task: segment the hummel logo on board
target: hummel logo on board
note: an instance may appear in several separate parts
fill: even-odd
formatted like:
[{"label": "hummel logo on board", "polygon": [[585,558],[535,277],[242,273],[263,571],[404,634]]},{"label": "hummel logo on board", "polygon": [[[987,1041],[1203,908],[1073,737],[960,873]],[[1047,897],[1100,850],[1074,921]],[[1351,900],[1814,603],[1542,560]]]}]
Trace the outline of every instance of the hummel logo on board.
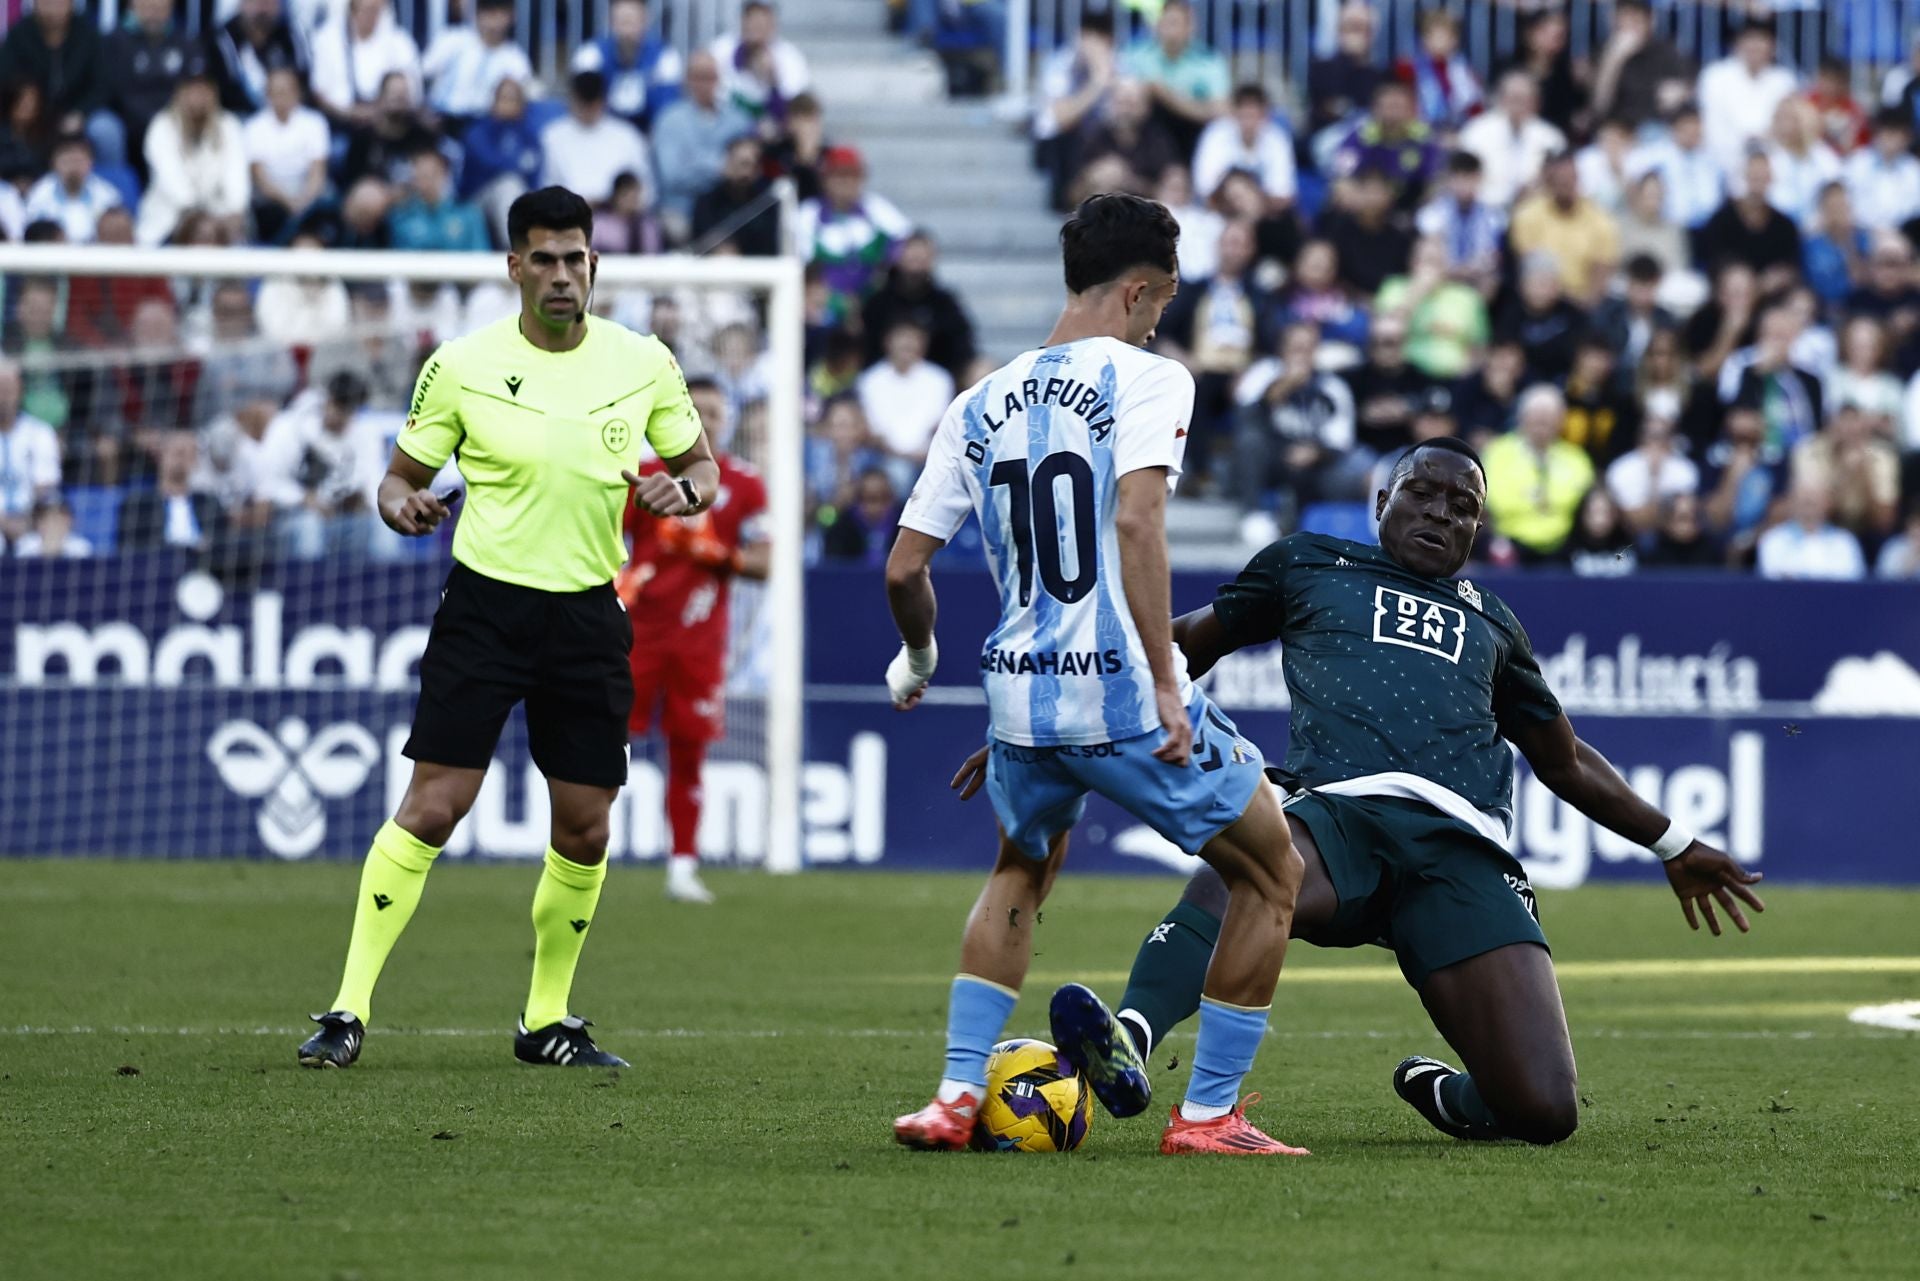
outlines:
[{"label": "hummel logo on board", "polygon": [[504,380],[506,386],[512,396],[517,399],[517,394],[519,389],[523,382],[522,378],[518,376],[509,377]]},{"label": "hummel logo on board", "polygon": [[584,932],[590,923],[588,919],[574,919],[569,922],[576,933]]},{"label": "hummel logo on board", "polygon": [[372,897],[377,910],[384,911],[391,905],[392,900],[389,896],[379,893],[375,893]]}]

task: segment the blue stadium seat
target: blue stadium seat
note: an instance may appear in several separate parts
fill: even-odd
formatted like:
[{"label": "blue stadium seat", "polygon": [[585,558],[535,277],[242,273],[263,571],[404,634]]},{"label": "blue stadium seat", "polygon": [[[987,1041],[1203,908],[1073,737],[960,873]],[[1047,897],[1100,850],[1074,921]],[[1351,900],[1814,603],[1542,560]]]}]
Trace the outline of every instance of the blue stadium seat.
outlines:
[{"label": "blue stadium seat", "polygon": [[1359,502],[1309,504],[1302,510],[1299,527],[1301,531],[1317,533],[1361,543],[1372,544],[1377,542],[1377,528],[1368,504]]},{"label": "blue stadium seat", "polygon": [[129,165],[96,165],[95,173],[115,188],[128,210],[137,210],[142,195],[141,186],[136,173]]},{"label": "blue stadium seat", "polygon": [[119,514],[124,495],[120,488],[111,486],[76,486],[65,490],[65,496],[73,515],[75,532],[90,541],[98,554],[116,550]]}]

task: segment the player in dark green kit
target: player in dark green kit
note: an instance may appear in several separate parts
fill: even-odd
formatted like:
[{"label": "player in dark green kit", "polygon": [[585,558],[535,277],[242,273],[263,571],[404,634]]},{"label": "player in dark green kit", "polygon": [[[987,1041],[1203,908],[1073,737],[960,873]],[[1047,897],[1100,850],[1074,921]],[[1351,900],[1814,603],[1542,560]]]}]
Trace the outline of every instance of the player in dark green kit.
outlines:
[{"label": "player in dark green kit", "polygon": [[[1395,1071],[1395,1090],[1437,1128],[1458,1138],[1514,1138],[1550,1144],[1570,1136],[1578,1120],[1574,1059],[1553,968],[1525,871],[1507,848],[1512,820],[1512,743],[1542,782],[1596,822],[1659,853],[1691,926],[1699,909],[1717,935],[1716,900],[1742,932],[1749,927],[1739,902],[1763,909],[1748,885],[1760,880],[1641,800],[1595,749],[1578,739],[1541,673],[1523,627],[1497,596],[1455,575],[1465,563],[1484,519],[1485,479],[1477,454],[1455,440],[1419,444],[1401,459],[1377,500],[1379,547],[1309,533],[1287,537],[1260,552],[1210,606],[1176,620],[1173,634],[1196,676],[1231,652],[1280,640],[1292,707],[1287,765],[1273,774],[1292,794],[1284,807],[1306,866],[1292,936],[1328,948],[1384,942],[1467,1071],[1422,1056],[1404,1060]],[[1194,1010],[1226,900],[1219,879],[1204,869],[1141,947],[1117,1021],[1140,1056]],[[1113,1055],[1119,1026],[1059,1046],[1076,1065]],[[1145,1109],[1145,1090],[1126,1096],[1109,1089],[1101,1100],[1119,1116]]]}]

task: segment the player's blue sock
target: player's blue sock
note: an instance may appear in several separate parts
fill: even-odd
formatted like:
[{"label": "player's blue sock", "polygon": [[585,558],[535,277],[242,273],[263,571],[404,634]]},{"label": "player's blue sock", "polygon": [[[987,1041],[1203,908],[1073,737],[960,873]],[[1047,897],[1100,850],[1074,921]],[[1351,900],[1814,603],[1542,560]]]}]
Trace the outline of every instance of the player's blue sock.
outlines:
[{"label": "player's blue sock", "polygon": [[1443,1079],[1439,1087],[1439,1100],[1449,1119],[1489,1135],[1502,1134],[1499,1124],[1468,1072],[1457,1072]]},{"label": "player's blue sock", "polygon": [[1227,1114],[1237,1102],[1241,1083],[1251,1068],[1268,1023],[1270,1008],[1249,1009],[1203,998],[1200,1005],[1200,1024],[1191,1077],[1181,1115],[1190,1120],[1208,1120]]},{"label": "player's blue sock", "polygon": [[977,1097],[986,1084],[986,1063],[1018,999],[1018,991],[969,975],[956,975],[951,985],[944,1075],[941,1094],[943,1098],[957,1086],[970,1087]]}]

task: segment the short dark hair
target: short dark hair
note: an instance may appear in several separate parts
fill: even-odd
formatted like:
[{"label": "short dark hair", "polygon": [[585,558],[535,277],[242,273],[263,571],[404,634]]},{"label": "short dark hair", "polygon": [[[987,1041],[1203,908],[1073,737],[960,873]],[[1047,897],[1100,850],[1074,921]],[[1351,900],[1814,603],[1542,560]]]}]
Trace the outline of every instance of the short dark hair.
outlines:
[{"label": "short dark hair", "polygon": [[578,229],[591,241],[593,226],[592,208],[581,196],[563,187],[550,186],[520,195],[513,201],[508,211],[508,235],[510,247],[517,250],[525,247],[532,229],[563,230]]},{"label": "short dark hair", "polygon": [[1080,32],[1091,32],[1113,36],[1115,29],[1114,17],[1110,10],[1087,7],[1082,10],[1079,26]]},{"label": "short dark hair", "polygon": [[1905,108],[1899,107],[1888,107],[1882,109],[1875,114],[1872,127],[1876,130],[1896,130],[1909,133],[1913,131],[1913,120]]},{"label": "short dark hair", "polygon": [[1130,269],[1146,265],[1176,275],[1179,224],[1165,207],[1155,201],[1123,192],[1095,195],[1082,202],[1060,231],[1066,288],[1070,294],[1079,294],[1113,281]]},{"label": "short dark hair", "polygon": [[717,381],[709,375],[695,375],[686,378],[685,383],[686,389],[690,396],[693,392],[707,392],[720,393],[722,389]]},{"label": "short dark hair", "polygon": [[1447,168],[1448,173],[1460,175],[1479,174],[1483,172],[1483,163],[1475,153],[1465,150],[1456,150],[1448,157]]},{"label": "short dark hair", "polygon": [[1263,106],[1269,106],[1272,100],[1265,87],[1260,82],[1243,82],[1233,90],[1231,101],[1233,106],[1237,107],[1244,103],[1253,102]]},{"label": "short dark hair", "polygon": [[1664,271],[1659,260],[1653,254],[1642,252],[1630,257],[1624,267],[1628,280],[1646,283],[1657,283],[1664,277]]},{"label": "short dark hair", "polygon": [[596,71],[583,71],[574,75],[569,82],[571,96],[584,103],[605,102],[607,95],[607,81],[604,75]]},{"label": "short dark hair", "polygon": [[72,130],[60,134],[54,141],[50,150],[49,155],[75,147],[84,149],[90,157],[94,155],[94,146],[89,136],[82,131]]},{"label": "short dark hair", "polygon": [[1439,449],[1455,453],[1469,460],[1485,475],[1485,466],[1480,456],[1473,447],[1457,437],[1437,437],[1415,443],[1406,450],[1394,464],[1387,479],[1387,486],[1390,490],[1399,484],[1412,469],[1417,455],[1424,450]]},{"label": "short dark hair", "polygon": [[367,382],[357,372],[343,369],[333,374],[327,381],[325,391],[328,402],[357,410],[369,400],[369,388]]}]

